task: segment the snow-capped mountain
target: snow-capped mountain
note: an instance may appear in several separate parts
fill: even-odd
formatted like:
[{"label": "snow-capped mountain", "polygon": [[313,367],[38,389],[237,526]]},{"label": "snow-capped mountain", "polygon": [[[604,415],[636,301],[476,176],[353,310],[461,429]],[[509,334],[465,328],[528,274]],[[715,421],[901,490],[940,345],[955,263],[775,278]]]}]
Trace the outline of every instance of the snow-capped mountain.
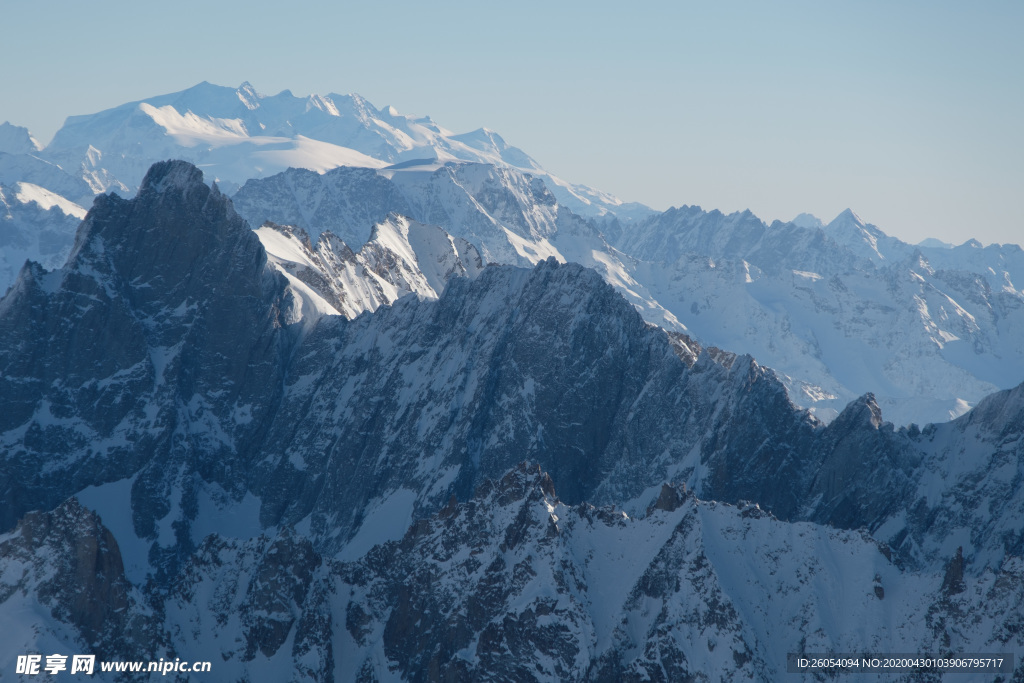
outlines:
[{"label": "snow-capped mountain", "polygon": [[391,214],[408,216],[418,221],[443,227],[447,232],[477,247],[485,262],[530,266],[550,257],[562,262],[576,262],[596,270],[633,304],[648,321],[671,330],[687,329],[671,314],[666,311],[631,273],[633,262],[610,246],[598,227],[564,208],[540,180],[516,170],[484,164],[450,162],[445,164],[416,162],[377,171],[344,167],[321,174],[299,169],[248,182],[232,197],[238,212],[254,226],[266,221],[301,226],[314,233],[332,233],[355,248],[367,241],[369,227]]},{"label": "snow-capped mountain", "polygon": [[16,126],[6,121],[0,125],[0,153],[9,154],[34,154],[43,148],[31,134],[27,128]]},{"label": "snow-capped mountain", "polygon": [[484,267],[481,256],[474,246],[459,238],[454,238],[437,226],[427,225],[393,214],[373,226],[370,239],[355,252],[333,233],[322,233],[315,247],[302,228],[265,223],[256,232],[271,262],[288,278],[291,286],[303,303],[298,315],[310,323],[323,314],[343,315],[351,319],[364,311],[372,311],[413,292],[421,298],[436,299],[452,277],[476,277]]},{"label": "snow-capped mountain", "polygon": [[[79,633],[102,658],[212,660],[218,677],[258,681],[425,680],[440,677],[480,680],[683,680],[699,677],[769,681],[784,675],[790,651],[858,652],[867,647],[903,652],[1007,652],[1020,647],[1013,625],[1020,622],[1023,572],[1019,560],[981,579],[965,578],[955,561],[939,572],[908,573],[891,562],[877,543],[862,533],[780,521],[751,503],[738,507],[700,500],[667,484],[647,512],[633,518],[614,508],[564,504],[548,476],[522,464],[495,481],[484,481],[474,495],[410,526],[398,540],[380,544],[358,559],[326,557],[290,527],[248,539],[209,535],[195,549],[155,603],[125,577],[117,544],[96,515],[73,499],[49,513],[31,513],[13,533],[0,537],[0,556],[21,570],[0,580],[9,597],[0,614],[17,602],[55,617],[39,624],[37,635],[14,646],[33,650],[44,638],[52,651],[73,651]],[[83,593],[97,604],[75,604],[72,598]],[[921,680],[916,674],[868,679]],[[108,568],[102,575],[89,571],[91,562]]]},{"label": "snow-capped mountain", "polygon": [[765,224],[749,212],[729,215],[683,206],[622,230],[612,244],[637,262],[633,275],[661,305],[686,324],[689,333],[706,343],[747,352],[781,373],[796,402],[814,408],[825,419],[859,394],[874,392],[888,417],[899,423],[937,421],[960,415],[987,393],[1024,381],[1024,347],[1018,342],[1024,332],[1024,252],[1015,244],[984,248],[968,243],[954,249],[912,246],[886,235],[848,210],[820,229],[809,222]]},{"label": "snow-capped mountain", "polygon": [[[84,208],[38,185],[27,182],[18,182],[8,185],[0,179],[0,289],[6,290],[28,259],[50,268],[60,268],[70,252],[76,229],[87,212]],[[1,166],[5,155],[0,155]]]},{"label": "snow-capped mountain", "polygon": [[[231,193],[249,179],[268,176],[292,167],[322,172],[341,166],[377,169],[394,164],[461,160],[527,170],[542,181],[565,204],[581,215],[616,216],[625,221],[649,215],[653,211],[639,204],[628,204],[594,189],[570,184],[545,172],[531,157],[486,128],[457,136],[426,117],[403,116],[390,107],[378,109],[358,95],[294,96],[288,90],[273,96],[260,95],[248,82],[236,89],[202,83],[187,90],[127,104],[95,114],[69,117],[48,146],[42,147],[26,129],[6,123],[0,126],[0,184],[6,185],[5,204],[14,203],[20,182],[38,187],[29,194],[50,197],[47,203],[73,209],[75,216],[82,216],[96,194],[113,190],[127,197],[134,193],[150,164],[170,158],[188,159],[204,168],[209,178]],[[56,267],[72,246],[73,233],[55,217],[7,208],[0,238],[0,289],[8,288],[26,258]],[[348,243],[361,246],[371,225],[388,215],[373,205],[373,219],[357,224],[358,240],[337,232]],[[307,221],[286,221],[310,230],[316,228]]]},{"label": "snow-capped mountain", "polygon": [[204,168],[209,177],[231,191],[251,178],[265,177],[294,166],[321,172],[341,166],[378,168],[399,162],[424,159],[472,161],[522,169],[541,177],[560,201],[582,215],[615,215],[626,221],[652,214],[646,206],[624,203],[612,196],[584,186],[572,185],[545,172],[528,154],[507,144],[497,133],[483,128],[461,135],[452,134],[429,118],[399,114],[392,106],[378,109],[357,94],[297,97],[287,90],[272,96],[261,95],[247,82],[236,89],[203,83],[186,90],[127,104],[95,114],[70,117],[41,155],[86,177],[101,190],[127,188],[132,192],[151,163],[170,158],[186,159]]},{"label": "snow-capped mountain", "polygon": [[74,176],[55,164],[45,161],[34,154],[11,154],[0,152],[0,182],[11,187],[23,182],[38,186],[68,202],[85,207],[90,206],[96,192],[84,179]]},{"label": "snow-capped mountain", "polygon": [[83,222],[67,265],[53,272],[29,263],[0,304],[0,619],[18,634],[0,646],[3,670],[24,652],[90,650],[107,659],[181,658],[213,661],[220,676],[255,680],[428,679],[432,676],[593,680],[707,674],[768,680],[781,676],[787,651],[1022,652],[1024,576],[1019,521],[1024,512],[1024,387],[990,396],[968,415],[948,424],[899,430],[883,421],[873,396],[860,397],[827,426],[793,407],[775,374],[752,361],[651,326],[593,270],[548,259],[534,267],[490,266],[473,278],[454,277],[473,252],[435,228],[392,216],[359,251],[371,266],[374,254],[405,254],[404,264],[443,254],[436,268],[417,268],[438,298],[406,296],[350,319],[324,310],[308,316],[302,288],[326,271],[327,256],[291,227],[251,229],[193,165],[170,161],[153,166],[133,200],[102,195]]},{"label": "snow-capped mountain", "polygon": [[76,230],[94,196],[94,191],[85,181],[66,172],[58,166],[38,157],[40,146],[25,128],[0,123],[0,290],[6,291],[27,259],[33,260],[51,269],[61,267],[70,252]]}]

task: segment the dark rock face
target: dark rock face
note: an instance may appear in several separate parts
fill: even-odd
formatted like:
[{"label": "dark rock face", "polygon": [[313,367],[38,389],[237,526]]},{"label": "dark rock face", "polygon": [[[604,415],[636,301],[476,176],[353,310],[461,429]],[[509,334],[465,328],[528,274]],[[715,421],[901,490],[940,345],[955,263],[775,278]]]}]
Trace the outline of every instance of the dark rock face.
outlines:
[{"label": "dark rock face", "polygon": [[46,608],[55,620],[73,627],[98,656],[109,658],[147,657],[167,645],[161,637],[159,625],[140,608],[138,593],[125,577],[120,551],[114,537],[103,525],[95,513],[82,507],[73,497],[49,513],[33,512],[25,516],[11,535],[0,541],[0,566],[11,568],[20,567],[20,572],[7,574],[0,582],[0,602],[9,600],[16,593],[33,595],[40,605]]},{"label": "dark rock face", "polygon": [[685,494],[685,489],[681,491],[679,489],[668,484],[664,484],[658,498],[654,504],[653,509],[662,510],[667,512],[671,512],[677,509],[683,503]]},{"label": "dark rock face", "polygon": [[964,582],[964,566],[963,547],[958,547],[955,554],[948,564],[941,588],[942,593],[947,596],[953,595],[964,592],[966,589]]},{"label": "dark rock face", "polygon": [[[135,199],[123,200],[114,195],[99,197],[81,228],[67,267],[48,274],[30,263],[0,305],[0,429],[5,455],[0,466],[6,474],[0,528],[9,528],[30,507],[51,507],[83,487],[129,476],[157,461],[142,477],[156,490],[175,462],[193,462],[209,478],[228,480],[233,458],[253,437],[253,426],[264,423],[275,403],[291,340],[283,332],[283,310],[290,305],[283,278],[267,269],[263,249],[224,197],[204,185],[199,170],[180,161],[154,165]],[[161,501],[149,501],[156,509],[138,519],[144,534],[161,512]],[[37,465],[42,461],[51,463],[44,473]]]},{"label": "dark rock face", "polygon": [[[489,268],[476,282],[454,280],[435,306],[403,301],[375,315],[353,321],[323,320],[292,365],[287,400],[267,439],[269,453],[277,452],[276,494],[293,506],[305,504],[328,515],[334,512],[323,504],[354,510],[404,481],[428,481],[447,468],[459,468],[454,491],[465,497],[484,476],[497,476],[523,456],[541,461],[556,481],[564,481],[567,499],[580,500],[596,491],[614,467],[639,466],[634,460],[655,448],[655,434],[634,423],[634,416],[659,423],[667,420],[659,390],[668,391],[687,371],[661,335],[645,327],[637,315],[590,270],[547,263],[531,273],[508,268]],[[288,480],[305,490],[320,489],[319,502],[287,490]],[[285,512],[294,523],[310,511],[300,508]],[[437,490],[437,503],[446,501],[452,490]],[[621,480],[620,487],[648,485],[633,475],[634,484]],[[290,466],[299,455],[305,464],[303,471]],[[313,424],[304,423],[303,415],[321,415]],[[310,476],[321,477],[321,483],[311,487]],[[642,392],[652,381],[658,389]],[[331,527],[348,521],[334,519]]]},{"label": "dark rock face", "polygon": [[909,447],[905,433],[895,433],[891,424],[883,423],[880,410],[873,396],[868,394],[849,405],[826,430],[824,450],[827,454],[810,487],[809,498],[819,501],[812,517],[818,521],[843,528],[874,527],[901,506],[911,489],[911,472],[920,460]]}]

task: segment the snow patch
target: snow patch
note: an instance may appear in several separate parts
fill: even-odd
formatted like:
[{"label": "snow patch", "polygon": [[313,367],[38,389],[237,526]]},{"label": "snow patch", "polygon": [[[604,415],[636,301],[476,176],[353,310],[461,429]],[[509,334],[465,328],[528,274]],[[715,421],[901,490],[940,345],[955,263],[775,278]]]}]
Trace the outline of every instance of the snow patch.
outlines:
[{"label": "snow patch", "polygon": [[16,186],[16,199],[23,203],[35,203],[45,210],[48,210],[55,207],[65,214],[80,219],[84,219],[87,213],[86,209],[63,197],[40,186],[25,182],[18,182]]},{"label": "snow patch", "polygon": [[418,495],[412,490],[400,488],[384,497],[370,502],[365,506],[366,513],[356,534],[338,554],[338,559],[345,561],[354,561],[365,555],[372,547],[389,541],[400,540],[408,529],[412,521],[412,515]]}]

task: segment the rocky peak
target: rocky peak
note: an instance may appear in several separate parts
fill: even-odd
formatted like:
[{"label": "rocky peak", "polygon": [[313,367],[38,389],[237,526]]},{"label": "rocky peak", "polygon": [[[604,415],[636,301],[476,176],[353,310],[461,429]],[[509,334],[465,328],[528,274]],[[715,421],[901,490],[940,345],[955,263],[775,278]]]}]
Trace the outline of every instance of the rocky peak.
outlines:
[{"label": "rocky peak", "polygon": [[557,500],[554,485],[549,475],[541,469],[540,465],[523,462],[504,475],[493,487],[494,494],[502,504],[538,496],[550,498],[552,502]]},{"label": "rocky peak", "polygon": [[[202,183],[202,173],[189,163],[174,161],[154,165],[137,197],[127,200],[112,194],[98,197],[78,232],[76,247],[65,267],[49,276],[33,265],[23,272],[23,282],[0,303],[0,393],[7,399],[0,420],[0,432],[19,425],[38,436],[19,448],[6,448],[9,468],[27,467],[36,456],[72,469],[62,472],[59,467],[3,494],[0,527],[9,528],[30,506],[55,505],[85,485],[130,476],[159,453],[161,464],[152,463],[154,481],[176,476],[167,460],[193,449],[245,450],[245,431],[257,425],[273,403],[293,336],[285,327],[292,304],[283,277],[269,269],[259,240],[233,210],[229,199]],[[148,509],[149,520],[140,528],[152,530],[152,515],[163,515],[162,504]],[[191,430],[187,440],[175,436],[176,429]],[[53,420],[50,415],[76,416],[75,420]],[[117,429],[132,431],[131,437],[114,436]]]},{"label": "rocky peak", "polygon": [[658,497],[654,504],[648,511],[659,510],[667,512],[673,512],[679,508],[684,502],[687,496],[687,492],[685,484],[680,485],[665,483],[662,487]]},{"label": "rocky peak", "polygon": [[32,136],[27,128],[13,125],[9,122],[5,122],[0,125],[0,153],[15,154],[33,154],[43,149],[37,140]]},{"label": "rocky peak", "polygon": [[150,193],[166,194],[172,192],[186,193],[197,189],[204,184],[202,171],[189,162],[178,160],[169,160],[164,162],[158,162],[151,166],[140,186],[138,194],[143,195]]},{"label": "rocky peak", "polygon": [[84,268],[115,276],[114,284],[135,304],[177,307],[188,299],[202,299],[215,287],[219,293],[264,298],[264,289],[275,289],[275,284],[265,278],[266,257],[259,243],[246,224],[235,212],[229,199],[203,182],[202,171],[182,160],[156,163],[146,175],[138,195],[129,201],[112,194],[98,197],[80,229],[69,263],[70,268]]},{"label": "rocky peak", "polygon": [[[21,565],[23,570],[17,578],[9,574],[0,579],[0,596],[8,596],[15,590],[25,593],[33,592],[41,604],[49,609],[55,620],[74,626],[99,655],[131,655],[136,647],[157,644],[152,641],[151,625],[139,615],[133,590],[125,575],[119,547],[111,532],[103,526],[97,514],[81,506],[74,497],[49,512],[31,512],[22,519],[15,530],[0,543],[0,565]],[[123,641],[118,635],[137,628],[137,636],[130,642]]]},{"label": "rocky peak", "polygon": [[877,429],[883,424],[881,409],[872,393],[867,393],[848,404],[836,419],[830,426],[836,431],[844,431],[848,429],[870,428]]},{"label": "rocky peak", "polygon": [[895,432],[891,423],[883,422],[880,409],[872,394],[866,394],[848,405],[836,419],[823,430],[822,439],[825,444],[824,457],[811,485],[810,497],[818,497],[817,509],[812,516],[817,520],[845,528],[874,525],[899,506],[910,493],[912,467],[918,461],[907,430]]}]

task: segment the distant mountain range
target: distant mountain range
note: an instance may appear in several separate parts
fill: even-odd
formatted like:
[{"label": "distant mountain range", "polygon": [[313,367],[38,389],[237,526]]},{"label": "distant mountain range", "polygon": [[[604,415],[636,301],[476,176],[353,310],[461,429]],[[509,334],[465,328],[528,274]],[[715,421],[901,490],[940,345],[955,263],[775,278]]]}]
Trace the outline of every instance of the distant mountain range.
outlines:
[{"label": "distant mountain range", "polygon": [[[218,185],[255,229],[267,220],[308,236],[309,250],[323,249],[319,235],[333,233],[355,255],[370,238],[373,227],[398,220],[437,227],[478,251],[483,261],[526,266],[550,257],[596,269],[654,324],[691,335],[705,344],[751,354],[778,373],[796,402],[828,421],[860,394],[873,392],[887,417],[900,424],[942,420],[962,414],[985,395],[1024,380],[1024,293],[1024,254],[1017,245],[903,243],[846,211],[827,225],[811,215],[767,225],[748,212],[728,215],[686,206],[660,213],[551,176],[526,154],[486,128],[457,136],[428,119],[398,114],[392,107],[376,108],[357,95],[261,96],[247,83],[236,89],[203,83],[187,90],[128,104],[93,115],[71,117],[45,149],[25,129],[4,123],[0,132],[0,289],[11,284],[26,258],[56,269],[71,251],[75,230],[96,193],[112,190],[131,197],[150,164],[169,157],[193,161]],[[403,285],[388,290],[371,272],[326,287],[363,301],[338,311],[348,315],[416,290],[423,278],[409,262]]]}]

